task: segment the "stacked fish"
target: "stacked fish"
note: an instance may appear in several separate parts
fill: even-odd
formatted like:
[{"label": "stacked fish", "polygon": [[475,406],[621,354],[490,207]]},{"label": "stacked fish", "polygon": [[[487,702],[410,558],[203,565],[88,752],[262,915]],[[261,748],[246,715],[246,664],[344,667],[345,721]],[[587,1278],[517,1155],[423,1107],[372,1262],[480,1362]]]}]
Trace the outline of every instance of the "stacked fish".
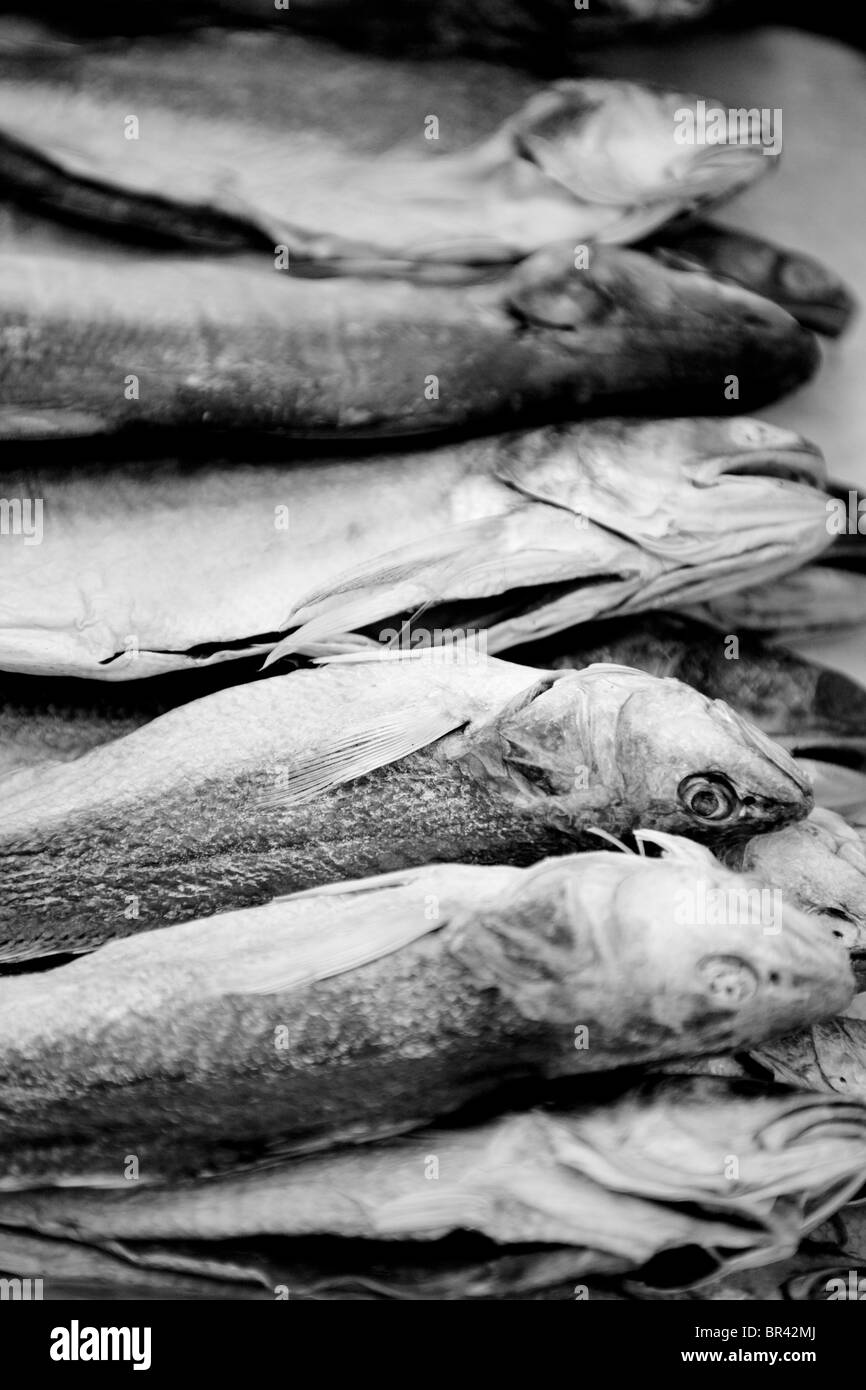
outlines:
[{"label": "stacked fish", "polygon": [[[858,1198],[866,1165],[866,1023],[844,1013],[866,975],[866,849],[857,758],[866,754],[866,689],[778,644],[840,611],[832,585],[863,568],[851,536],[836,545],[826,522],[835,494],[819,449],[795,432],[747,415],[811,377],[821,357],[815,334],[841,335],[855,304],[832,270],[706,218],[773,163],[752,143],[679,144],[672,130],[701,97],[595,76],[553,82],[472,59],[552,55],[563,6],[294,3],[283,30],[254,2],[194,7],[190,16],[251,26],[88,41],[13,18],[0,23],[0,495],[0,1271],[44,1278],[47,1297],[605,1298],[818,1296],[837,1263],[866,1258]],[[593,3],[595,27],[701,17],[712,5]]]}]

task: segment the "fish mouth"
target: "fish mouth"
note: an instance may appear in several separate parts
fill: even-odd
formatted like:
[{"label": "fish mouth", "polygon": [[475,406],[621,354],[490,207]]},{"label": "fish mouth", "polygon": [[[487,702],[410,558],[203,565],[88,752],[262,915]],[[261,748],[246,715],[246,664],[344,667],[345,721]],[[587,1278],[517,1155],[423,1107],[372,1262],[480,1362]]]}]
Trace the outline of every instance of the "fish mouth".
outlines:
[{"label": "fish mouth", "polygon": [[[866,949],[856,949],[849,952],[849,958],[858,992],[866,991]],[[850,917],[846,915],[845,920],[851,921]]]},{"label": "fish mouth", "polygon": [[823,488],[826,483],[826,462],[819,447],[806,439],[786,446],[752,450],[748,454],[728,456],[723,454],[713,456],[705,461],[706,468],[715,467],[719,474],[768,476],[791,482],[798,482]]},{"label": "fish mouth", "polygon": [[806,327],[827,337],[835,338],[845,333],[854,319],[859,307],[855,299],[844,291],[835,296],[820,302],[806,299],[800,302],[797,298],[780,295],[777,303]]}]

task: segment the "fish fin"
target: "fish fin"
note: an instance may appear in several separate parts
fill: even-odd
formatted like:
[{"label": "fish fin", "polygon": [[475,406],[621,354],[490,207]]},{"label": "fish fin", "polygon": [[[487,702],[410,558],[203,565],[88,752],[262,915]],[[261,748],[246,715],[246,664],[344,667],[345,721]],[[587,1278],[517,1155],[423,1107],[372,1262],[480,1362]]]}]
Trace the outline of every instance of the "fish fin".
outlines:
[{"label": "fish fin", "polygon": [[632,833],[639,845],[653,844],[662,850],[662,857],[684,863],[691,864],[698,868],[717,867],[718,862],[710,851],[706,847],[684,837],[656,830],[638,829]]},{"label": "fish fin", "polygon": [[586,833],[600,837],[611,844],[618,850],[628,855],[635,855],[636,852],[629,847],[625,842],[612,834],[599,827],[593,826],[588,826]]},{"label": "fish fin", "polygon": [[[244,962],[230,991],[232,995],[262,995],[279,994],[357,969],[389,955],[447,924],[448,914],[442,910],[442,875],[433,868],[410,874],[381,875],[377,889],[366,882],[333,885],[335,892],[318,895],[327,915],[293,921],[278,944],[279,927],[274,928],[275,949],[286,956],[283,963],[276,963],[270,950],[257,960]],[[425,911],[427,897],[434,896],[438,909],[432,917]]]},{"label": "fish fin", "polygon": [[354,781],[436,742],[463,725],[466,720],[444,709],[431,710],[419,701],[394,712],[388,717],[371,724],[351,726],[339,734],[332,743],[320,745],[309,757],[298,760],[287,774],[284,781],[276,791],[269,792],[259,801],[262,806],[285,807],[309,801],[345,783]]},{"label": "fish fin", "polygon": [[[337,575],[327,585],[303,595],[288,615],[283,626],[295,629],[280,640],[267,658],[265,666],[298,651],[299,646],[330,641],[335,634],[343,634],[447,597],[466,597],[465,591],[482,555],[484,563],[500,541],[499,517],[488,517],[479,522],[468,522],[437,533],[420,542],[381,554],[362,564]],[[457,588],[458,594],[447,593]]]},{"label": "fish fin", "polygon": [[[67,946],[53,950],[46,948],[44,943],[35,942],[29,946],[24,946],[11,950],[0,945],[0,977],[4,967],[27,963],[31,965],[38,961],[47,960],[56,956],[78,956],[91,954],[96,948],[90,945],[80,946]],[[54,764],[55,767],[63,764]]]},{"label": "fish fin", "polygon": [[535,748],[531,731],[523,736],[519,731],[519,726],[511,727],[512,723],[535,699],[547,692],[557,680],[575,675],[572,671],[539,672],[539,679],[513,696],[489,718],[473,727],[466,737],[459,754],[460,760],[474,765],[475,774],[487,785],[495,784],[503,794],[525,791],[526,783],[520,765],[528,761],[544,766],[545,752]]},{"label": "fish fin", "polygon": [[0,439],[49,439],[71,437],[86,437],[108,433],[110,428],[109,423],[101,415],[70,407],[36,407],[29,409],[24,406],[0,406]]},{"label": "fish fin", "polygon": [[414,869],[401,869],[352,880],[346,880],[320,885],[290,894],[281,895],[271,900],[275,902],[286,902],[304,899],[332,897],[391,888],[408,887],[424,876],[429,876],[431,870],[425,867]]}]

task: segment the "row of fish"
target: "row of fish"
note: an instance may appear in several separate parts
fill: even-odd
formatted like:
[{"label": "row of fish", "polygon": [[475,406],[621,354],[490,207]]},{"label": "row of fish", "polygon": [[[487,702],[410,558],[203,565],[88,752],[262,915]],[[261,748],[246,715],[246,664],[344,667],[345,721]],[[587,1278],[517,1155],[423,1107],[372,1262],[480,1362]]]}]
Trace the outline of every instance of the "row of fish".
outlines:
[{"label": "row of fish", "polygon": [[[0,1268],[70,1286],[194,1297],[574,1297],[574,1288],[704,1291],[822,1249],[827,1222],[844,1221],[854,1249],[866,1134],[865,1026],[846,1012],[866,972],[866,847],[859,829],[837,815],[841,758],[862,755],[866,694],[856,682],[722,625],[715,607],[859,557],[827,524],[834,493],[818,448],[794,433],[739,415],[804,381],[820,361],[814,333],[843,333],[855,304],[831,270],[704,218],[773,165],[760,144],[678,144],[671,132],[699,98],[622,81],[578,78],[552,84],[476,64],[349,56],[294,34],[219,31],[89,44],[5,20],[0,26],[0,434],[17,444],[0,477],[0,670],[0,1159]],[[369,6],[347,37],[374,46],[476,51],[549,37],[565,18],[492,2],[470,16],[457,6]],[[358,5],[293,4],[296,26],[326,33]],[[632,6],[600,3],[592,21],[627,18]]]},{"label": "row of fish", "polygon": [[702,212],[769,172],[763,146],[731,136],[711,145],[675,141],[677,112],[694,112],[699,97],[596,77],[542,87],[519,73],[484,68],[485,109],[473,99],[482,75],[475,67],[343,55],[293,35],[217,32],[90,45],[0,25],[0,187],[3,195],[0,434],[17,440],[120,436],[129,454],[153,432],[368,438],[462,431],[610,411],[717,414],[754,408],[797,386],[817,369],[820,353],[812,330],[841,333],[854,311],[851,295],[835,275],[809,258],[700,220]]}]

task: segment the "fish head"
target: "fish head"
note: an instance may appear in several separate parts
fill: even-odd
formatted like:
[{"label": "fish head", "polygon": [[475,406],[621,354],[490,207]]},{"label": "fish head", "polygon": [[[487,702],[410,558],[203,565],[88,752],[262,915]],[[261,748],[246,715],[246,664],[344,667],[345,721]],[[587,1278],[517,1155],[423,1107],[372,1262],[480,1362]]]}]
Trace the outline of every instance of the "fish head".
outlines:
[{"label": "fish head", "polygon": [[[546,346],[585,364],[587,352],[628,354],[639,376],[644,353],[675,352],[675,344],[698,339],[704,346],[703,373],[711,372],[716,361],[723,380],[734,356],[738,364],[742,409],[775,397],[812,375],[820,362],[820,349],[814,335],[776,303],[737,285],[697,270],[667,267],[640,251],[594,244],[589,248],[585,266],[576,263],[574,242],[553,241],[519,263],[497,293],[502,306],[523,328],[543,333]],[[683,391],[683,364],[671,379],[670,396]],[[711,414],[709,390],[700,396],[695,414]],[[660,414],[676,415],[666,397],[660,405]],[[574,386],[577,401],[585,405],[579,378]],[[697,394],[702,383],[692,376],[689,384]],[[713,386],[712,400],[719,399]]]},{"label": "fish head", "polygon": [[711,136],[700,124],[700,107],[717,109],[717,104],[696,97],[635,82],[590,78],[555,82],[527,103],[505,127],[516,155],[579,201],[618,215],[607,233],[611,239],[633,240],[671,218],[676,212],[728,197],[766,173],[770,165],[760,143],[738,139],[738,131],[723,131],[717,121]]},{"label": "fish head", "polygon": [[714,842],[802,819],[813,806],[810,782],[787,753],[723,702],[708,699],[681,682],[665,680],[662,689],[646,687],[634,691],[623,705],[616,727],[615,752],[630,806],[643,806],[644,823]]},{"label": "fish head", "polygon": [[588,1107],[563,1125],[560,1138],[562,1160],[570,1156],[588,1176],[609,1190],[630,1191],[655,1200],[695,1203],[699,1210],[730,1213],[775,1228],[775,1239],[793,1217],[792,1244],[840,1205],[861,1186],[866,1135],[866,1106],[842,1098],[747,1080],[707,1076],[653,1078],[610,1103]]},{"label": "fish head", "polygon": [[784,890],[787,896],[804,910],[830,919],[835,934],[854,955],[855,963],[861,961],[866,967],[866,847],[857,831],[836,813],[817,806],[807,819],[765,835],[755,836],[737,848],[737,862],[744,871],[754,874],[766,883]]},{"label": "fish head", "polygon": [[768,293],[791,314],[817,331],[836,336],[845,330],[856,313],[857,301],[842,280],[818,260],[803,254],[781,251],[767,246],[766,251],[772,262],[765,269]]},{"label": "fish head", "polygon": [[524,1017],[566,1027],[568,1038],[591,1019],[582,1047],[575,1042],[574,1068],[620,1066],[744,1047],[844,1009],[854,994],[847,953],[822,921],[807,916],[758,883],[725,869],[704,846],[664,835],[663,859],[606,850],[545,860],[508,882],[493,902],[484,902],[458,937],[456,949],[483,984],[501,990]]},{"label": "fish head", "polygon": [[802,547],[806,556],[817,553],[830,543],[826,528],[825,463],[820,449],[797,433],[747,417],[658,420],[607,419],[551,428],[504,443],[496,475],[524,497],[545,502],[597,523],[667,560],[722,559],[745,533],[753,550],[759,528],[765,545]]},{"label": "fish head", "polygon": [[550,824],[582,834],[594,822],[620,835],[644,825],[716,844],[804,818],[812,808],[811,783],[790,755],[720,701],[712,701],[678,680],[656,677],[629,667],[599,664],[577,671],[547,673],[468,736],[460,754],[474,763],[475,775]]}]

